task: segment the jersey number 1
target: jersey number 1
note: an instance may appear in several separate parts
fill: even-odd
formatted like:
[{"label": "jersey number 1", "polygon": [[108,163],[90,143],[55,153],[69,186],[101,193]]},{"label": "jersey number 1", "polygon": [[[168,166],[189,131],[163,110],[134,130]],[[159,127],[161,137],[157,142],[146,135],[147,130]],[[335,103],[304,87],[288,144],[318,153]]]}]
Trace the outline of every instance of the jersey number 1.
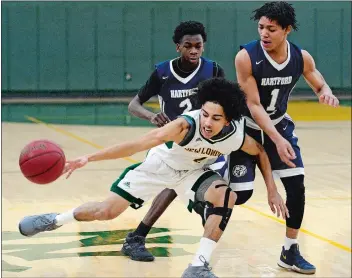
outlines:
[{"label": "jersey number 1", "polygon": [[182,113],[191,111],[192,109],[192,104],[189,98],[188,98],[184,100],[179,104],[180,109],[181,108],[185,108],[183,112]]},{"label": "jersey number 1", "polygon": [[279,92],[279,89],[274,89],[271,93],[271,100],[269,105],[266,110],[268,112],[272,112],[276,113],[274,111],[276,110],[275,106],[276,104]]}]

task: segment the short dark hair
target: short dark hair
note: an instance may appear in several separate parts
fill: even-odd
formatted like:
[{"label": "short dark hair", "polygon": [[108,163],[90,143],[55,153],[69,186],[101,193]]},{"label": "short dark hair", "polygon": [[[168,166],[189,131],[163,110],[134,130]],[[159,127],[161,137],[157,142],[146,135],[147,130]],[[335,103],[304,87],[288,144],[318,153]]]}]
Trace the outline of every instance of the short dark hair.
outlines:
[{"label": "short dark hair", "polygon": [[199,90],[197,94],[200,105],[203,105],[207,102],[213,102],[218,104],[222,106],[226,119],[229,121],[233,120],[238,121],[244,114],[247,108],[246,103],[246,98],[244,92],[240,88],[240,86],[236,83],[228,80],[224,78],[219,78],[217,77],[208,79],[199,83]]},{"label": "short dark hair", "polygon": [[296,19],[295,10],[292,5],[286,2],[282,1],[276,1],[272,2],[269,2],[264,4],[264,5],[257,9],[253,11],[254,15],[250,19],[258,20],[263,16],[267,17],[268,18],[272,21],[277,21],[278,24],[284,29],[291,25],[294,30],[298,30],[298,24]]},{"label": "short dark hair", "polygon": [[180,42],[185,35],[196,35],[200,34],[203,38],[203,42],[206,42],[207,38],[204,25],[202,23],[195,21],[185,21],[187,22],[182,22],[175,28],[173,38],[174,43],[176,44],[180,43]]}]

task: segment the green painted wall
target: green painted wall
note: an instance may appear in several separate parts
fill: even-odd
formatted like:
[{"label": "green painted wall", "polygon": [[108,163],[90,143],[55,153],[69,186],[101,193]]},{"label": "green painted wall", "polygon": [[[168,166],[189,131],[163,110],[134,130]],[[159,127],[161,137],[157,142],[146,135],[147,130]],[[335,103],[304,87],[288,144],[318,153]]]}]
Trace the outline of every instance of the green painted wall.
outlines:
[{"label": "green painted wall", "polygon": [[[128,111],[128,104],[124,103],[74,103],[46,103],[44,104],[32,103],[2,104],[1,115],[2,122],[31,122],[28,117],[33,117],[47,123],[56,124],[67,124],[90,125],[103,125],[126,126],[154,126],[148,121],[132,116]],[[148,109],[155,112],[159,111],[159,109],[154,109],[150,107]]]},{"label": "green painted wall", "polygon": [[[27,118],[32,117],[50,124],[69,124],[92,125],[134,126],[144,126],[155,127],[150,122],[131,115],[128,111],[128,103],[77,103],[69,102],[67,103],[11,103],[13,104],[5,103],[2,104],[1,115],[2,122],[33,122]],[[351,117],[351,110],[343,112],[337,112],[335,119],[341,120],[350,119]],[[351,107],[351,100],[340,100],[340,106]],[[297,109],[289,109],[289,113],[293,118],[297,117],[299,110]],[[330,111],[330,115],[323,115],[324,112],[321,112],[321,118],[331,120],[334,111]],[[156,113],[161,110],[156,106],[149,106],[148,109]],[[309,102],[303,102],[307,105],[309,103],[316,104],[316,100]]]},{"label": "green painted wall", "polygon": [[[249,20],[252,11],[264,2],[94,2],[2,2],[2,91],[76,91],[135,90],[144,84],[151,73],[154,63],[177,56],[172,39],[173,29],[182,20],[200,20],[206,25],[209,40],[206,46],[205,56],[218,61],[224,68],[228,77],[234,79],[233,59],[240,43],[244,43],[257,38],[256,23]],[[289,38],[309,51],[315,58],[317,66],[332,87],[345,89],[351,87],[351,2],[292,2],[296,8],[300,29]],[[296,88],[308,88],[301,79]],[[133,76],[129,81],[124,78],[126,72]]]}]

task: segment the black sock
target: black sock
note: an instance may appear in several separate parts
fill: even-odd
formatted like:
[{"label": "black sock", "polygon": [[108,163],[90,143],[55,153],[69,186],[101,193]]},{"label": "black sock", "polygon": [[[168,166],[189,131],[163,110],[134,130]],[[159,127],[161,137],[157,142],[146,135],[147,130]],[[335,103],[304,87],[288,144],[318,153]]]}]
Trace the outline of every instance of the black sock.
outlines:
[{"label": "black sock", "polygon": [[139,226],[137,228],[133,233],[133,235],[137,235],[139,236],[146,237],[149,232],[151,228],[151,227],[147,225],[142,222],[140,222]]}]

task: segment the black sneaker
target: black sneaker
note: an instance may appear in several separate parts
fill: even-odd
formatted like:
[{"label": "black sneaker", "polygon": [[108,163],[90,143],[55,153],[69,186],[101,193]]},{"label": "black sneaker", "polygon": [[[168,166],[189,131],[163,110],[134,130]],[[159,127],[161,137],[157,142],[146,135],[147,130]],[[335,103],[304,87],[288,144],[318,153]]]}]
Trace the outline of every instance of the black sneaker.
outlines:
[{"label": "black sneaker", "polygon": [[127,237],[126,238],[121,251],[124,255],[129,256],[132,260],[139,261],[149,262],[150,261],[154,261],[154,257],[145,247],[145,237],[131,234],[133,233],[128,233]]},{"label": "black sneaker", "polygon": [[316,268],[302,257],[299,250],[298,244],[292,244],[289,250],[285,250],[283,246],[281,254],[279,262],[278,260],[278,265],[283,268],[292,270],[299,273],[306,274],[313,274],[316,272]]}]

